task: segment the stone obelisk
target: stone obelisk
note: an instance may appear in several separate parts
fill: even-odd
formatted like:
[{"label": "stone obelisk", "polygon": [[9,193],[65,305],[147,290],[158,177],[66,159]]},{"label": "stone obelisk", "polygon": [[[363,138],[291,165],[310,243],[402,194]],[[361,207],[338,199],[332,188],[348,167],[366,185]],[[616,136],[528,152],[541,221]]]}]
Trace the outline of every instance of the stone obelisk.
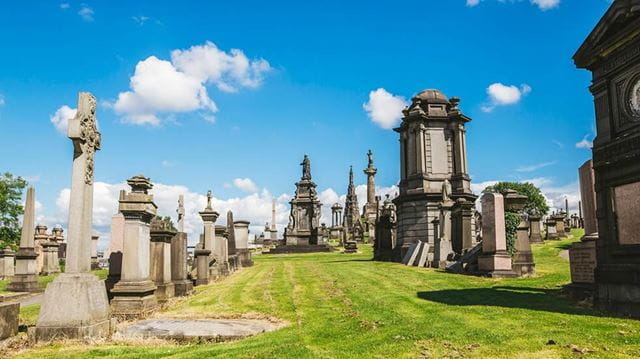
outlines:
[{"label": "stone obelisk", "polygon": [[35,250],[35,191],[33,187],[29,187],[27,190],[19,250],[16,254],[16,264],[15,273],[7,289],[14,292],[37,292],[42,290],[37,282],[38,266],[36,261],[38,256]]},{"label": "stone obelisk", "polygon": [[66,265],[66,272],[61,274],[47,286],[36,326],[36,340],[46,340],[54,338],[66,338],[103,337],[110,335],[111,329],[110,312],[104,282],[90,272],[91,264],[91,246],[93,203],[94,157],[96,151],[100,149],[101,138],[96,125],[96,98],[89,93],[84,92],[79,94],[78,108],[76,116],[68,122],[68,137],[73,141],[74,153],[70,197]]}]

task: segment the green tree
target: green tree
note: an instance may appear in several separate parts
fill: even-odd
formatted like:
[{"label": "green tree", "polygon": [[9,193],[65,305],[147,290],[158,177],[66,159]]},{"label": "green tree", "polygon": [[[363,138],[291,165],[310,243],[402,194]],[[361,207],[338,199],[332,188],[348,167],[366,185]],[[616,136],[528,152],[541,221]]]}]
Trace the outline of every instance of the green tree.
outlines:
[{"label": "green tree", "polygon": [[524,195],[528,198],[525,206],[524,211],[529,214],[537,212],[537,214],[542,216],[547,214],[549,210],[546,200],[539,188],[532,184],[527,182],[523,183],[515,182],[499,182],[494,185],[485,188],[483,192],[503,193],[505,191],[509,189],[517,191],[520,195]]},{"label": "green tree", "polygon": [[27,182],[20,177],[16,177],[7,172],[0,176],[0,249],[9,246],[16,251],[19,243],[21,227],[19,218],[24,212],[24,208],[22,202],[22,195],[23,189],[27,186]]}]

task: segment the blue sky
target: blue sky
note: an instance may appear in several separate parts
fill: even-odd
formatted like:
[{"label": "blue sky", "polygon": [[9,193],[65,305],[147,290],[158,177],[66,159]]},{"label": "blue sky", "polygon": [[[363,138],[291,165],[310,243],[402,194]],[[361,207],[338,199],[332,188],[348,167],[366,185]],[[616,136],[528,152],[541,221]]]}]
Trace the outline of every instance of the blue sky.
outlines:
[{"label": "blue sky", "polygon": [[565,196],[577,200],[577,168],[591,156],[587,145],[593,138],[594,121],[589,72],[575,69],[571,57],[610,4],[607,0],[552,0],[520,1],[425,0],[400,2],[300,2],[36,1],[4,3],[0,12],[0,33],[4,34],[0,67],[0,170],[24,176],[36,187],[40,222],[66,225],[65,190],[69,185],[72,145],[62,132],[65,118],[76,106],[78,91],[91,91],[99,99],[98,118],[104,146],[95,159],[97,188],[95,230],[108,239],[108,220],[113,213],[117,192],[124,180],[140,172],[161,185],[154,191],[164,214],[173,214],[176,194],[190,194],[192,217],[189,229],[198,232],[200,224],[195,213],[204,202],[204,192],[212,188],[220,210],[234,209],[236,216],[251,219],[254,232],[269,218],[270,198],[278,197],[278,225],[286,224],[287,199],[300,175],[300,162],[305,152],[311,156],[312,173],[325,201],[336,201],[346,191],[348,168],[354,164],[357,184],[365,184],[366,150],[374,150],[380,193],[393,192],[399,176],[399,151],[396,133],[379,124],[392,125],[397,107],[424,88],[438,88],[448,95],[461,97],[461,109],[473,119],[467,130],[470,173],[478,187],[495,180],[535,180],[556,203]]}]

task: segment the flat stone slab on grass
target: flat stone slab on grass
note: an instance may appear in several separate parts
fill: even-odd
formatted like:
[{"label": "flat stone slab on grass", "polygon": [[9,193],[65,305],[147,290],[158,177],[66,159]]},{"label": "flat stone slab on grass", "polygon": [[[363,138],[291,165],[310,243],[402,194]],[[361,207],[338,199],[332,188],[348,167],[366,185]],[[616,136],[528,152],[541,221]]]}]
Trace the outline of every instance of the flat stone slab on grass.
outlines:
[{"label": "flat stone slab on grass", "polygon": [[115,337],[125,339],[146,339],[151,338],[175,340],[184,340],[227,341],[240,339],[261,333],[274,331],[282,327],[282,324],[276,323],[266,320],[224,319],[207,319],[199,320],[177,319],[152,319],[136,322],[121,329],[116,333]]}]

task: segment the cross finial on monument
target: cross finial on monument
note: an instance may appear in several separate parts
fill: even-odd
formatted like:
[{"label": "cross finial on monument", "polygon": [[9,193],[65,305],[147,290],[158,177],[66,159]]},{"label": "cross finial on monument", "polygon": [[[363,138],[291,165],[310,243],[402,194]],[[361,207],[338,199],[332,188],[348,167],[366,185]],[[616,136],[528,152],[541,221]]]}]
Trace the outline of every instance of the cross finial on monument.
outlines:
[{"label": "cross finial on monument", "polygon": [[68,136],[72,141],[74,146],[74,159],[85,153],[84,179],[85,183],[89,185],[93,183],[94,159],[95,151],[100,150],[101,140],[101,136],[97,129],[96,114],[96,100],[94,96],[87,92],[81,92],[79,95],[77,112],[74,118],[69,121],[67,132]]}]

